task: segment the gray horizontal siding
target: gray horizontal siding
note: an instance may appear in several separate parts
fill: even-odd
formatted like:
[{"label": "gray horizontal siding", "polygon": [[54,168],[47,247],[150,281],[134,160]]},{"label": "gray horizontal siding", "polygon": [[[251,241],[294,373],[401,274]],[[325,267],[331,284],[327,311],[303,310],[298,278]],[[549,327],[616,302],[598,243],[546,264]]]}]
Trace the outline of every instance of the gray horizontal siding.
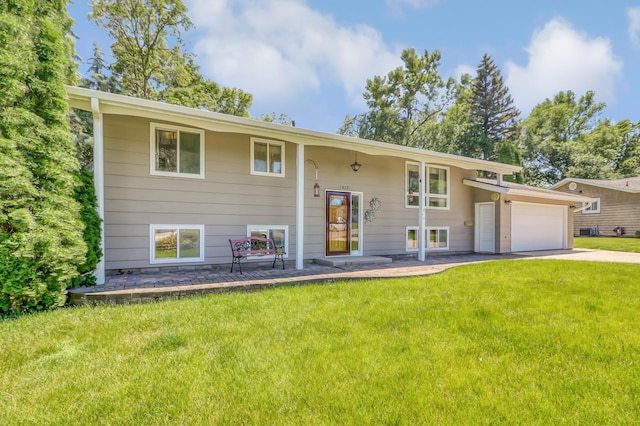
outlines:
[{"label": "gray horizontal siding", "polygon": [[[116,116],[105,116],[105,212],[106,266],[107,270],[153,267],[149,262],[149,224],[205,224],[205,264],[229,263],[228,239],[246,235],[246,225],[287,225],[289,229],[289,259],[295,259],[296,223],[296,145],[286,143],[285,178],[250,175],[250,135],[205,132],[205,179],[176,178],[150,175],[150,122],[145,119]],[[418,226],[418,209],[409,209],[404,207],[405,159],[358,155],[362,168],[356,174],[349,168],[355,157],[352,151],[309,146],[305,150],[305,158],[314,160],[318,166],[318,182],[321,188],[321,198],[315,198],[311,195],[316,173],[310,163],[305,163],[305,258],[325,256],[325,190],[343,190],[361,192],[363,196],[361,209],[368,210],[371,198],[378,198],[382,204],[373,222],[363,224],[363,255],[405,254],[405,226]],[[450,251],[469,251],[473,249],[473,228],[464,226],[464,221],[473,220],[473,204],[471,188],[462,185],[462,177],[474,177],[474,172],[451,168],[451,209],[447,211],[427,210],[427,226],[450,226]]]}]

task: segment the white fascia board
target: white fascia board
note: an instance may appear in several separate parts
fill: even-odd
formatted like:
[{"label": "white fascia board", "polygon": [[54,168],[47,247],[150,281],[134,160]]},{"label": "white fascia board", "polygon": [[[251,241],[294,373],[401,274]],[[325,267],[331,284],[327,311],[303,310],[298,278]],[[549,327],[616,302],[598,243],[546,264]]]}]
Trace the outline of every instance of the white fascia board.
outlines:
[{"label": "white fascia board", "polygon": [[597,200],[596,199],[588,197],[569,194],[561,192],[554,193],[538,191],[534,189],[530,190],[524,189],[511,188],[477,181],[469,179],[463,179],[463,184],[469,186],[489,191],[510,195],[553,200],[586,203],[591,203]]},{"label": "white fascia board", "polygon": [[593,182],[587,179],[566,178],[561,181],[551,186],[550,189],[556,189],[565,184],[571,182],[579,183],[579,184],[591,186],[615,191],[619,191],[629,193],[640,193],[640,190],[627,188],[622,188],[595,182]]},{"label": "white fascia board", "polygon": [[89,111],[91,98],[99,99],[102,113],[138,116],[158,120],[172,121],[213,131],[243,133],[300,144],[312,146],[323,146],[356,151],[364,154],[389,156],[434,164],[449,165],[468,170],[482,170],[502,174],[509,174],[520,171],[522,167],[483,160],[364,139],[280,125],[259,120],[235,116],[131,97],[70,86],[66,86],[70,105],[75,108]]}]

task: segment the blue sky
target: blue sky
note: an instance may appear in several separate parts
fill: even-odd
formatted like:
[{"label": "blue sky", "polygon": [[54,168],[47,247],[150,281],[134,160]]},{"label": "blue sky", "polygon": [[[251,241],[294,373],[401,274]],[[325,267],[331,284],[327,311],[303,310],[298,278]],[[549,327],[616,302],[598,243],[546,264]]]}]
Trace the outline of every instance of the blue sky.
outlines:
[{"label": "blue sky", "polygon": [[[347,115],[366,111],[362,94],[367,79],[377,75],[384,75],[400,64],[400,51],[411,46],[419,52],[438,50],[442,53],[440,76],[447,77],[474,72],[484,53],[489,54],[498,66],[517,106],[525,118],[534,106],[562,90],[572,90],[580,95],[594,89],[598,100],[607,104],[603,117],[640,121],[640,2],[616,0],[540,0],[532,1],[484,0],[183,0],[196,27],[184,35],[187,48],[197,55],[196,61],[206,77],[222,85],[240,88],[255,95],[251,115],[275,112],[288,114],[300,127],[334,133]],[[75,0],[68,8],[76,23],[76,51],[83,58],[90,58],[92,42],[97,41],[105,52],[110,43],[103,30],[87,19],[88,1]]]}]

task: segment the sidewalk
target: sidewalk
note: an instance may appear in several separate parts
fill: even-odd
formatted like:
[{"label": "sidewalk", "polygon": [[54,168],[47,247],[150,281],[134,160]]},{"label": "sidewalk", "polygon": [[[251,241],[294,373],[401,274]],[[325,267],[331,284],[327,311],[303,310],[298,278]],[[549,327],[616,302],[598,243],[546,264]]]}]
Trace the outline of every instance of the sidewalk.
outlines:
[{"label": "sidewalk", "polygon": [[425,262],[420,262],[414,257],[395,257],[391,263],[367,264],[351,264],[343,266],[325,266],[306,261],[302,270],[297,270],[288,265],[285,270],[262,265],[258,266],[247,263],[243,265],[243,274],[229,272],[229,265],[214,265],[210,269],[148,273],[126,273],[108,276],[104,285],[69,290],[69,303],[77,305],[99,303],[139,303],[213,293],[236,291],[252,291],[279,285],[293,285],[305,283],[333,282],[343,280],[360,280],[431,275],[459,265],[506,259],[549,259],[633,263],[640,264],[640,253],[631,253],[584,249],[556,250],[501,255],[497,254],[458,254],[427,256]]},{"label": "sidewalk", "polygon": [[501,259],[513,259],[521,257],[513,255],[462,254],[458,255],[448,255],[428,256],[424,263],[410,257],[394,258],[393,262],[378,264],[353,264],[337,267],[320,265],[310,262],[305,262],[303,270],[296,270],[289,266],[284,270],[267,266],[254,266],[249,263],[243,265],[243,275],[237,272],[229,273],[229,265],[215,265],[210,269],[147,273],[125,273],[118,275],[109,275],[104,285],[69,290],[69,302],[74,305],[98,303],[137,303],[212,293],[234,291],[250,291],[280,285],[294,285],[300,283],[334,282],[340,280],[350,280],[391,278],[434,274],[455,266]]}]

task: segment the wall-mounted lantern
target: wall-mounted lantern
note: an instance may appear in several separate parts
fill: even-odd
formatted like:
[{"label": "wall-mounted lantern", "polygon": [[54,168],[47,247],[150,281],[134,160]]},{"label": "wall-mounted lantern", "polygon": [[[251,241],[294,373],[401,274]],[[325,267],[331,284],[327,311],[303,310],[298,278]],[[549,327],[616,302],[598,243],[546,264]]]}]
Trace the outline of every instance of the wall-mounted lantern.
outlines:
[{"label": "wall-mounted lantern", "polygon": [[355,153],[355,162],[350,165],[353,171],[356,172],[360,169],[361,165],[361,164],[357,162],[357,150]]},{"label": "wall-mounted lantern", "polygon": [[314,165],[315,169],[315,183],[313,187],[313,190],[314,198],[319,198],[320,196],[320,187],[318,183],[318,167],[314,160],[308,159],[304,161],[306,162],[310,162]]}]

